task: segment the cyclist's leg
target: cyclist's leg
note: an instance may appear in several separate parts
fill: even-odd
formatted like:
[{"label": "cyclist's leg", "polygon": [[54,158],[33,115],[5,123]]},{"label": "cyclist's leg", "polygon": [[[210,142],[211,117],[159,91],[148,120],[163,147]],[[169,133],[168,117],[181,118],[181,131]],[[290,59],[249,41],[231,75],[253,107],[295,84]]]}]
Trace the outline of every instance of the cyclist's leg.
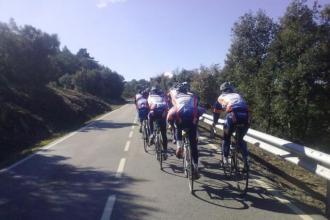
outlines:
[{"label": "cyclist's leg", "polygon": [[176,127],[173,123],[172,131],[173,135],[173,143],[176,144],[177,140],[176,131]]},{"label": "cyclist's leg", "polygon": [[197,179],[199,178],[198,165],[198,156],[197,139],[197,125],[195,124],[191,121],[183,122],[183,124],[184,128],[188,128],[189,130],[188,136],[189,138],[191,152],[194,168],[193,170],[194,172],[195,177],[193,177]]},{"label": "cyclist's leg", "polygon": [[248,151],[246,142],[243,139],[244,137],[247,132],[248,128],[248,126],[243,127],[245,128],[239,128],[237,129],[238,135],[237,133],[238,137],[238,145],[240,148],[241,149],[244,160],[245,161],[248,163]]},{"label": "cyclist's leg", "polygon": [[138,111],[138,115],[140,123],[140,127],[139,131],[142,132],[142,126],[144,117],[143,116],[143,110],[141,109],[136,110]]},{"label": "cyclist's leg", "polygon": [[175,133],[177,142],[176,144],[177,144],[176,156],[179,158],[183,157],[182,156],[182,131],[183,129],[182,124],[177,121],[175,121],[176,129],[176,135]]},{"label": "cyclist's leg", "polygon": [[176,144],[176,129],[174,125],[174,121],[170,121],[169,124],[171,125],[172,135],[173,135],[172,140],[173,144]]},{"label": "cyclist's leg", "polygon": [[166,123],[166,119],[162,117],[161,117],[159,121],[160,125],[161,135],[162,135],[163,147],[164,151],[167,152],[167,138]]},{"label": "cyclist's leg", "polygon": [[197,140],[197,125],[194,124],[190,122],[186,125],[189,127],[189,139],[192,153],[192,157],[194,162],[197,167],[198,163],[198,157]]},{"label": "cyclist's leg", "polygon": [[150,111],[148,114],[148,119],[149,135],[149,139],[151,144],[153,142],[154,134],[154,123],[155,117],[153,116],[155,116],[153,111]]},{"label": "cyclist's leg", "polygon": [[148,115],[148,122],[150,134],[153,134],[154,128],[154,123],[153,125],[154,121],[154,112],[152,111],[150,111]]},{"label": "cyclist's leg", "polygon": [[231,141],[231,136],[233,132],[233,122],[231,113],[230,113],[226,115],[225,120],[224,126],[223,139],[222,147],[223,153],[225,158],[228,158],[229,154],[229,150]]}]

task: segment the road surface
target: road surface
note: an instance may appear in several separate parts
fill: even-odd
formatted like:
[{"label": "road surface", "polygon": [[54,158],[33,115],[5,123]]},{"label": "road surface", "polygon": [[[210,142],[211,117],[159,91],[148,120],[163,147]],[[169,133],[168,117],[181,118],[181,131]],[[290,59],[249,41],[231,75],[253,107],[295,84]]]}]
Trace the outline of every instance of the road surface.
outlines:
[{"label": "road surface", "polygon": [[181,160],[175,158],[174,144],[169,144],[170,155],[164,166],[164,171],[160,171],[152,149],[148,154],[144,152],[142,139],[137,127],[135,109],[132,104],[128,104],[108,114],[98,120],[58,141],[41,149],[38,153],[0,172],[0,220],[76,219],[80,220],[87,219],[103,220],[108,219],[188,219],[192,220],[215,219],[285,219],[289,220],[300,219],[326,219],[318,214],[302,207],[298,209],[295,205],[296,201],[288,201],[278,193],[266,179],[253,172],[249,193],[245,198],[241,198],[235,189],[235,184],[226,178],[222,171],[218,169],[218,155],[214,145],[208,143],[207,139],[201,137],[200,150],[200,157],[201,177],[195,185],[195,191],[193,195],[189,193],[187,181],[183,176]]}]

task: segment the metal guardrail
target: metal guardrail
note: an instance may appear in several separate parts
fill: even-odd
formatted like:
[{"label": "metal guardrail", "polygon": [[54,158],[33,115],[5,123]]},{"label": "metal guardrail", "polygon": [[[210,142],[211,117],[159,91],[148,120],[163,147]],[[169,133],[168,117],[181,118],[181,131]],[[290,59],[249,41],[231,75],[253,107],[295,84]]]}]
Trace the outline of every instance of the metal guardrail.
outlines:
[{"label": "metal guardrail", "polygon": [[[283,159],[299,166],[327,180],[327,192],[325,204],[326,204],[326,216],[330,218],[330,155],[295,143],[264,133],[258,131],[250,128],[244,138],[245,141],[251,144],[279,157]],[[203,114],[200,119],[207,124],[211,125],[213,122],[213,116],[207,114]],[[216,128],[223,130],[223,126],[218,124]],[[219,119],[221,124],[225,120]]]}]

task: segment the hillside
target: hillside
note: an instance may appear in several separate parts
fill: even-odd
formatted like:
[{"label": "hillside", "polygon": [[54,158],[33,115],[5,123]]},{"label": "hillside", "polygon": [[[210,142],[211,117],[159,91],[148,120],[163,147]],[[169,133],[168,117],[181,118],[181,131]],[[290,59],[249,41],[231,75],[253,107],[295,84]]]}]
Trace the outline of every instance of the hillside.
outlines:
[{"label": "hillside", "polygon": [[25,88],[15,89],[1,89],[0,98],[0,103],[1,107],[0,112],[0,146],[1,150],[0,161],[2,161],[12,154],[19,152],[43,139],[48,138],[55,133],[66,131],[78,126],[79,125],[97,115],[105,112],[111,110],[110,104],[94,96],[86,94],[82,94],[73,90],[66,90],[48,86],[39,88],[23,90]]}]

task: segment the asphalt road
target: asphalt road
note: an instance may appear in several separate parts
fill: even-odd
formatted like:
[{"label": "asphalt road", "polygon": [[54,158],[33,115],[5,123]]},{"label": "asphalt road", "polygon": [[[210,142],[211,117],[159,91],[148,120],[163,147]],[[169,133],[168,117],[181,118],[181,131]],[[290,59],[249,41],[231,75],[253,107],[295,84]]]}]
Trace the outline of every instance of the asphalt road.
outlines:
[{"label": "asphalt road", "polygon": [[241,198],[236,190],[234,183],[225,177],[223,173],[218,167],[218,157],[217,150],[204,137],[199,144],[200,156],[201,177],[195,185],[195,191],[193,195],[189,193],[187,181],[184,177],[182,167],[182,161],[175,158],[174,153],[174,145],[169,145],[170,156],[164,165],[164,170],[161,172],[152,149],[148,153],[144,153],[142,140],[136,124],[136,114],[133,105],[128,104],[81,129],[71,134],[58,143],[52,144],[44,148],[26,160],[0,172],[0,220],[77,219],[94,219],[98,220],[113,219],[199,219],[289,219],[326,219],[318,214],[285,197],[281,190],[273,187],[271,182],[252,170],[252,177],[249,193],[245,198]]}]

